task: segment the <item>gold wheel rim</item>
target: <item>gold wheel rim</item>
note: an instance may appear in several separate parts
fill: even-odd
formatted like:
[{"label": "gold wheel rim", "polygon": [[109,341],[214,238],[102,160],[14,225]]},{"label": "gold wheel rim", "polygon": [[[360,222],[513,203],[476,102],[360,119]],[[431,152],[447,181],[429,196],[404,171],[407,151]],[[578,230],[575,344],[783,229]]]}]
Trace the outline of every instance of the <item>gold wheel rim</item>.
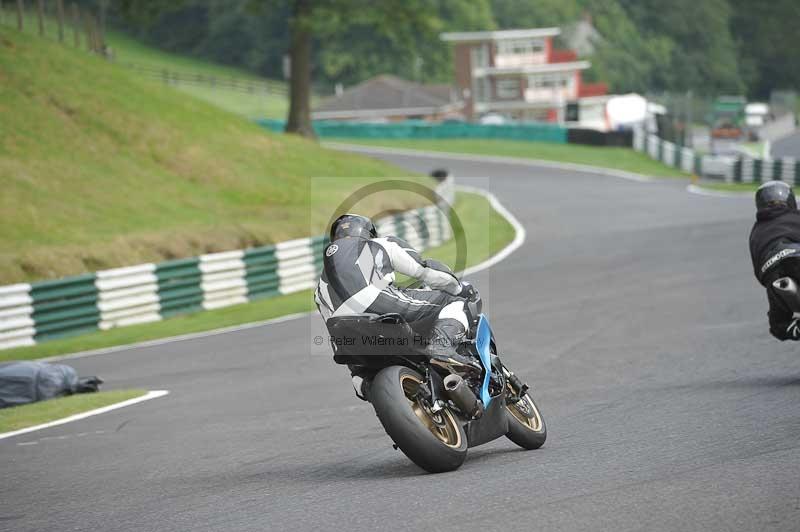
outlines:
[{"label": "gold wheel rim", "polygon": [[[513,416],[521,423],[531,430],[537,432],[541,431],[542,427],[542,419],[537,407],[531,397],[526,394],[516,403],[510,404],[506,404],[506,407]],[[511,387],[509,386],[510,393],[515,393]]]},{"label": "gold wheel rim", "polygon": [[430,411],[430,409],[420,403],[415,397],[417,391],[422,382],[418,377],[410,375],[401,375],[401,386],[405,396],[409,403],[413,412],[426,428],[441,442],[447,446],[453,448],[460,448],[462,441],[461,433],[457,422],[448,408],[444,408],[435,414]]}]

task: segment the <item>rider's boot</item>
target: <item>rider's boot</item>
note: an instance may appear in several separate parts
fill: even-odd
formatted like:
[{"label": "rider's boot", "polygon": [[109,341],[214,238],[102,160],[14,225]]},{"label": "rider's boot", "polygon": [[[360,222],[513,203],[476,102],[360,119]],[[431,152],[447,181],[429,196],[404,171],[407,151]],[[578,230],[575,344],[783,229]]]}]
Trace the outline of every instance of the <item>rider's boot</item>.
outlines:
[{"label": "rider's boot", "polygon": [[456,352],[456,348],[462,343],[466,335],[466,329],[458,319],[445,318],[435,321],[429,337],[429,343],[427,350],[433,364],[445,367],[456,373],[462,373],[466,371],[475,371],[480,372],[482,368],[479,363],[474,357],[462,355]]}]

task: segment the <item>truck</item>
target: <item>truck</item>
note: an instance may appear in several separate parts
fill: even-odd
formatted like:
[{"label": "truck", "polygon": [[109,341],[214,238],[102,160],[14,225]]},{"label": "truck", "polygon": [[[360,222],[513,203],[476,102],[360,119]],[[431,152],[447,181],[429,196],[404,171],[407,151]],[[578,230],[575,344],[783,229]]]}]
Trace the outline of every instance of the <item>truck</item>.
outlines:
[{"label": "truck", "polygon": [[742,140],[744,136],[745,110],[747,103],[745,96],[721,96],[715,100],[712,107],[711,126],[711,139]]}]

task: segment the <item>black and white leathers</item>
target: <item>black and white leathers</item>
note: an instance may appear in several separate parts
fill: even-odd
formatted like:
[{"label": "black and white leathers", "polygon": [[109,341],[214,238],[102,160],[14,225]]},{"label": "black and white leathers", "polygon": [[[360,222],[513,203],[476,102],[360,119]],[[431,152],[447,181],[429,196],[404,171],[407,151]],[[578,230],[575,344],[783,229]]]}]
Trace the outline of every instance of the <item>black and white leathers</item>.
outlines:
[{"label": "black and white leathers", "polygon": [[778,278],[788,276],[800,282],[800,260],[795,251],[800,240],[800,210],[778,205],[761,209],[757,214],[757,220],[751,231],[749,242],[752,262],[755,276],[766,289],[769,306],[768,316],[771,335],[781,340],[800,340],[800,318],[796,317],[792,311],[777,293],[772,284]]},{"label": "black and white leathers", "polygon": [[[467,328],[467,319],[464,309],[464,300],[457,297],[461,290],[460,282],[452,273],[429,267],[416,250],[403,240],[392,236],[370,239],[349,237],[339,239],[329,244],[324,253],[323,271],[315,293],[315,301],[325,321],[332,317],[366,313],[400,313],[415,330],[429,329],[436,319],[453,318]],[[393,285],[396,273],[403,274],[423,282],[434,290],[399,289]]]}]

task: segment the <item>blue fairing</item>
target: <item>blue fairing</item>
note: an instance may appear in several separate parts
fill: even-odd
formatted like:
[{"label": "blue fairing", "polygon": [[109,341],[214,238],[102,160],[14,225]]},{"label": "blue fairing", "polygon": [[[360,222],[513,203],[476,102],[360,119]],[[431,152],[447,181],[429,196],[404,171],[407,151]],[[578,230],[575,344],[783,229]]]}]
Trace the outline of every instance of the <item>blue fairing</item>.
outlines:
[{"label": "blue fairing", "polygon": [[491,400],[489,393],[489,385],[491,373],[491,357],[490,348],[492,333],[488,320],[485,315],[481,314],[479,318],[476,335],[476,346],[480,359],[485,371],[480,393],[480,397],[484,405],[484,408],[488,407]]}]

